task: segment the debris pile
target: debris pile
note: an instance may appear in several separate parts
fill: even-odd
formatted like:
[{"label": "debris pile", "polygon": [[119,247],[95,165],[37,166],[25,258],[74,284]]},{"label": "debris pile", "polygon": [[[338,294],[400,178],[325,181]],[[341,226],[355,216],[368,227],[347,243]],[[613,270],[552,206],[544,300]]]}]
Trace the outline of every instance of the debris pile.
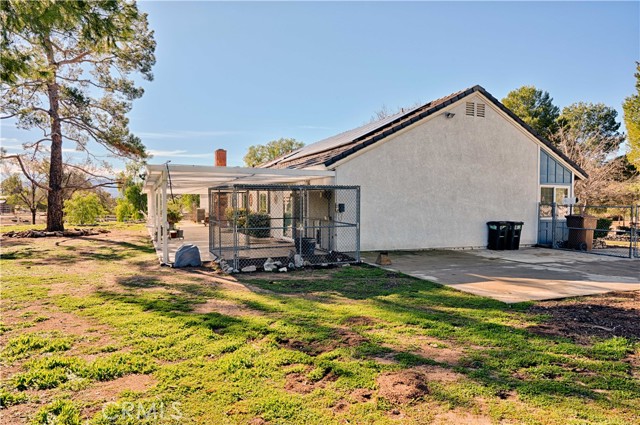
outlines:
[{"label": "debris pile", "polygon": [[280,257],[283,261],[267,258],[263,264],[259,265],[248,265],[238,270],[236,269],[223,258],[218,258],[214,261],[222,272],[229,274],[241,272],[254,272],[261,269],[267,272],[286,272],[293,270],[311,266],[310,262],[303,259],[301,255],[296,253],[293,249],[289,253],[288,257]]},{"label": "debris pile", "polygon": [[91,236],[108,233],[111,231],[104,229],[83,229],[75,228],[73,229],[69,229],[62,231],[55,231],[51,232],[39,230],[11,231],[2,234],[2,237],[11,238],[31,238],[54,237],[68,237]]}]

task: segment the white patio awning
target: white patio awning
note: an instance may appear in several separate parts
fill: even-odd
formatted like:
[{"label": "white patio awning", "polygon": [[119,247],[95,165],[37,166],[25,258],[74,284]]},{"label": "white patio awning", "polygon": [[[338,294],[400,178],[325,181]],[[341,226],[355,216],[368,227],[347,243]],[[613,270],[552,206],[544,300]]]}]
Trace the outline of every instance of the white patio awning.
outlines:
[{"label": "white patio awning", "polygon": [[287,184],[334,177],[336,171],[326,170],[273,169],[262,168],[226,167],[168,164],[147,165],[146,169],[145,190],[149,191],[157,190],[162,182],[166,178],[174,194],[206,194],[209,187],[236,184]]},{"label": "white patio awning", "polygon": [[147,194],[148,212],[147,221],[154,244],[162,246],[162,263],[169,264],[169,256],[168,240],[169,226],[167,220],[168,194],[194,194],[207,195],[210,187],[238,184],[302,184],[316,180],[335,177],[335,171],[322,170],[277,169],[259,168],[225,167],[167,164],[147,165],[144,190]]}]

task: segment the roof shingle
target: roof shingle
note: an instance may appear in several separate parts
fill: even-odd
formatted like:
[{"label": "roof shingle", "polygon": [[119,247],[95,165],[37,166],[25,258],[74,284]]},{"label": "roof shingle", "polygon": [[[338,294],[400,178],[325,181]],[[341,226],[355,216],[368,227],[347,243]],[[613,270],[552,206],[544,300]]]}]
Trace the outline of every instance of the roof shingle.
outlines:
[{"label": "roof shingle", "polygon": [[495,105],[571,166],[580,174],[586,177],[588,176],[579,166],[560,151],[550,142],[535,131],[482,87],[478,85],[463,90],[414,108],[400,112],[391,116],[339,134],[301,148],[262,165],[265,168],[306,168],[321,165],[328,167],[362,149],[373,144],[418,121],[429,116],[451,104],[460,100],[476,92],[481,93]]}]

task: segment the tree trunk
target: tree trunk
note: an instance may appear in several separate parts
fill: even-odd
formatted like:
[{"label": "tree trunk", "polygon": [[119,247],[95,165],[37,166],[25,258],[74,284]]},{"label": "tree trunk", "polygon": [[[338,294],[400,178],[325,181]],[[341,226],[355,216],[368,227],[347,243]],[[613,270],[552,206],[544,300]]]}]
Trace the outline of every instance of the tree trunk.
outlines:
[{"label": "tree trunk", "polygon": [[[62,135],[61,122],[59,114],[59,89],[54,72],[53,79],[47,83],[48,95],[50,107],[49,112],[51,119],[51,150],[49,176],[48,211],[47,212],[47,231],[64,231],[63,210],[63,189],[62,185],[63,177],[62,146]],[[49,63],[52,66],[56,67],[52,43],[47,38],[45,41],[45,46]]]},{"label": "tree trunk", "polygon": [[35,225],[36,223],[36,213],[37,211],[34,207],[32,210],[31,208],[32,218],[32,224]]}]

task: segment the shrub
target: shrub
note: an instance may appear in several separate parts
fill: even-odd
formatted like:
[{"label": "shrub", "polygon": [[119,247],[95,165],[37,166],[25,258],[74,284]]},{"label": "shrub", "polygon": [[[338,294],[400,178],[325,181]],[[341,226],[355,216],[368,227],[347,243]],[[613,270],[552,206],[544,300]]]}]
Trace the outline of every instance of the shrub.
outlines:
[{"label": "shrub", "polygon": [[[237,226],[240,232],[256,237],[270,237],[270,221],[271,217],[266,213],[259,212],[247,214],[247,209],[241,208],[237,210]],[[234,212],[233,208],[226,208],[225,215],[226,220],[232,222],[234,218]],[[248,227],[248,230],[242,230]]]},{"label": "shrub", "polygon": [[247,218],[247,227],[251,229],[248,230],[249,235],[262,238],[270,236],[270,216],[265,213],[250,213]]},{"label": "shrub", "polygon": [[75,192],[70,200],[65,201],[64,212],[68,223],[82,225],[95,223],[97,219],[104,211],[99,198],[95,193],[91,193]]},{"label": "shrub", "polygon": [[611,226],[612,222],[612,220],[608,218],[599,218],[597,221],[596,228],[599,229],[607,229],[605,230],[595,231],[594,234],[594,238],[602,238],[607,236]]},{"label": "shrub", "polygon": [[183,217],[180,204],[176,202],[169,202],[167,206],[167,222],[171,225],[178,223]]},{"label": "shrub", "polygon": [[[237,224],[239,228],[245,227],[246,223],[246,220],[247,210],[243,208],[236,209],[237,213]],[[230,222],[233,222],[234,218],[234,209],[230,207],[225,210],[225,219]]]},{"label": "shrub", "polygon": [[137,216],[139,215],[135,209],[134,205],[125,198],[117,199],[117,204],[115,208],[116,218],[117,222],[123,222],[127,220],[135,219],[139,218]]}]

